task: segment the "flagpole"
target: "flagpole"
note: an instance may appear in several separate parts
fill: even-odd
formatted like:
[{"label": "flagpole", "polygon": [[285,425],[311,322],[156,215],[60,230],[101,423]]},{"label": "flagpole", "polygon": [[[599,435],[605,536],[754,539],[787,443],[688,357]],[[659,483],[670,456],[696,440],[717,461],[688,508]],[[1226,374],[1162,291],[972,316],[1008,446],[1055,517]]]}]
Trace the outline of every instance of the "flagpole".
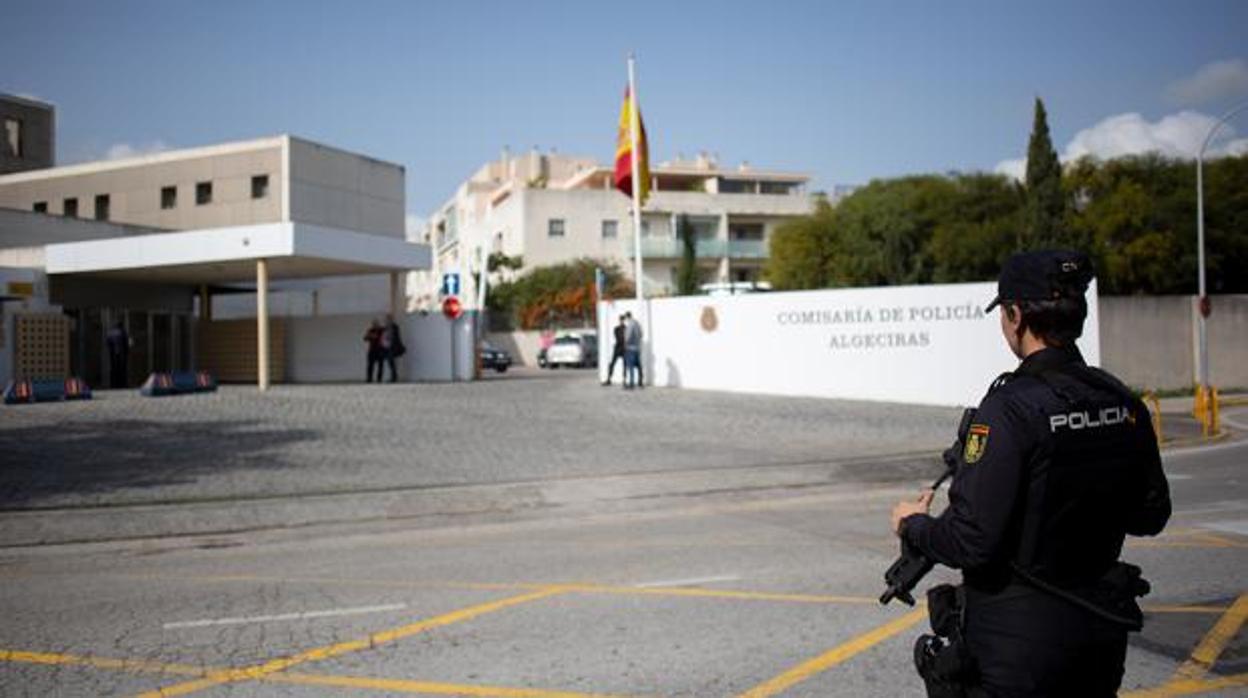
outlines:
[{"label": "flagpole", "polygon": [[643,284],[643,266],[641,236],[642,232],[640,213],[640,180],[639,163],[640,127],[639,104],[635,76],[635,57],[630,53],[628,59],[628,69],[629,91],[631,101],[630,128],[631,146],[630,151],[631,169],[632,203],[634,235],[635,281],[636,300],[640,303],[644,299]]}]

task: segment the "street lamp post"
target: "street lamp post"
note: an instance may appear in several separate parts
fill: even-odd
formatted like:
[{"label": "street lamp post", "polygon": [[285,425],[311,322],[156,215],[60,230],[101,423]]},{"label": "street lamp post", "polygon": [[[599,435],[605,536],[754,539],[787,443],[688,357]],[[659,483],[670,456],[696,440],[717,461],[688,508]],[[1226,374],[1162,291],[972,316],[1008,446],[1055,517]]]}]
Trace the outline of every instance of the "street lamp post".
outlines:
[{"label": "street lamp post", "polygon": [[1198,241],[1198,292],[1200,305],[1198,315],[1198,379],[1200,387],[1206,390],[1210,388],[1209,375],[1208,346],[1206,316],[1209,308],[1207,296],[1204,233],[1203,189],[1203,160],[1206,149],[1217,131],[1232,118],[1248,108],[1248,101],[1225,113],[1209,130],[1197,155],[1197,215]]}]

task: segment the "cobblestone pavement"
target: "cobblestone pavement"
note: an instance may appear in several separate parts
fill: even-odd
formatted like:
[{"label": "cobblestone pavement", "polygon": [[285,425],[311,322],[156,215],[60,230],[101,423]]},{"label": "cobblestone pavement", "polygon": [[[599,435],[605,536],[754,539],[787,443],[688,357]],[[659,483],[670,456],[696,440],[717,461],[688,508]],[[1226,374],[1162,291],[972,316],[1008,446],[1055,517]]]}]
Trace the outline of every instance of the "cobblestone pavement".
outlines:
[{"label": "cobblestone pavement", "polygon": [[439,384],[278,386],[263,396],[249,386],[226,386],[214,394],[146,399],[131,391],[101,391],[93,401],[0,407],[0,509],[106,505],[369,491],[677,471],[833,462],[862,456],[934,450],[948,444],[957,421],[957,409],[661,389],[626,392],[599,386],[591,372],[519,371],[473,383]]}]

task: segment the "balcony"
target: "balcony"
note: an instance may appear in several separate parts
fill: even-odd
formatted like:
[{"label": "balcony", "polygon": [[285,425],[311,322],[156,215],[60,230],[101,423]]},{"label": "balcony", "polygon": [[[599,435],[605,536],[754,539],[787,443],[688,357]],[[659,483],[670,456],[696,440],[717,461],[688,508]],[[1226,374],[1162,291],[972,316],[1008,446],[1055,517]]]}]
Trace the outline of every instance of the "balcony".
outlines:
[{"label": "balcony", "polygon": [[769,256],[768,243],[764,240],[732,240],[728,242],[728,255],[731,258],[742,259],[764,259]]},{"label": "balcony", "polygon": [[[757,240],[742,240],[698,239],[696,243],[696,257],[700,259],[716,259],[724,257],[743,259],[765,259],[768,255],[767,241]],[[677,238],[654,237],[641,239],[642,257],[648,259],[679,259],[683,257],[683,242]],[[625,242],[628,256],[634,256],[635,247],[631,239]]]}]

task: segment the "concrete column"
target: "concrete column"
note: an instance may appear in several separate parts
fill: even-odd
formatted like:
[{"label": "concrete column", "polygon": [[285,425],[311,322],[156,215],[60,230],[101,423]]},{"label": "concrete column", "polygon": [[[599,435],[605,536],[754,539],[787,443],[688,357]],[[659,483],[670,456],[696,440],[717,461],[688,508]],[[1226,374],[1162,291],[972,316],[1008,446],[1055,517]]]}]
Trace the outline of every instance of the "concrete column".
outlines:
[{"label": "concrete column", "polygon": [[400,302],[399,295],[400,283],[399,272],[393,270],[389,275],[389,311],[391,315],[397,318],[400,314]]},{"label": "concrete column", "polygon": [[724,257],[721,258],[720,267],[718,271],[720,281],[731,283],[732,279],[731,272],[731,256],[732,252],[731,245],[731,239],[727,212],[720,215],[717,234],[720,240],[722,240],[725,247]]},{"label": "concrete column", "polygon": [[205,284],[200,286],[199,292],[200,310],[200,319],[204,321],[212,321],[212,312],[211,297],[208,286]]},{"label": "concrete column", "polygon": [[269,366],[270,362],[269,339],[268,282],[268,275],[267,260],[258,259],[256,269],[257,328],[258,342],[257,346],[258,374],[258,389],[265,392],[270,386]]}]

